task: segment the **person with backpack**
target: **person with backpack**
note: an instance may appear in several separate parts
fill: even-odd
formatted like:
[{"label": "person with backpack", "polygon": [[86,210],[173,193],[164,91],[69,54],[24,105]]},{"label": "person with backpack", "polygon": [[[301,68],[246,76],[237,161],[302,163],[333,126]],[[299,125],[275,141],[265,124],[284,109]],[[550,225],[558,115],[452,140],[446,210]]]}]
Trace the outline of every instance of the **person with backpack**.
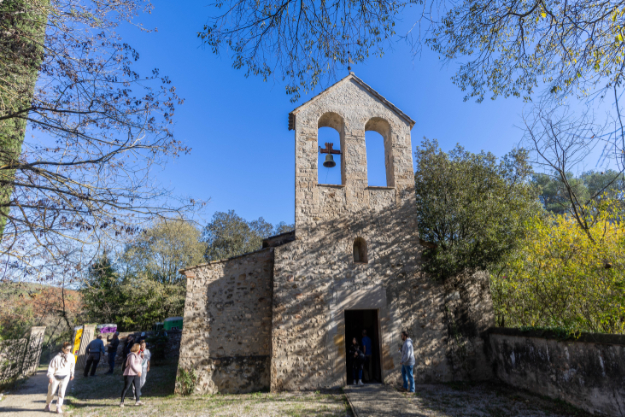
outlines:
[{"label": "person with backpack", "polygon": [[401,354],[401,362],[402,368],[401,368],[403,380],[403,386],[404,390],[414,393],[415,391],[415,385],[414,381],[413,370],[415,363],[414,350],[411,338],[408,335],[407,331],[402,331],[401,336],[404,343],[400,350]]},{"label": "person with backpack", "polygon": [[46,404],[44,411],[50,411],[50,404],[58,390],[58,395],[56,411],[59,415],[63,413],[62,408],[64,396],[69,381],[74,379],[75,358],[71,351],[72,346],[70,342],[65,342],[62,347],[60,352],[50,361],[47,373],[49,383]]},{"label": "person with backpack", "polygon": [[[352,343],[352,344],[349,348],[348,357],[352,358],[352,371],[353,381],[354,385],[364,385],[362,381],[363,364],[365,359],[364,354],[359,345],[356,337],[354,337]],[[358,375],[358,380],[356,379],[356,375]]]},{"label": "person with backpack", "polygon": [[124,387],[122,391],[120,407],[124,407],[124,402],[127,392],[132,384],[134,388],[136,400],[135,406],[140,406],[144,404],[140,400],[141,392],[140,388],[141,388],[140,382],[142,373],[142,367],[141,365],[142,359],[139,353],[140,349],[140,345],[136,343],[131,346],[131,348],[126,360],[126,365],[123,373],[124,377]]}]

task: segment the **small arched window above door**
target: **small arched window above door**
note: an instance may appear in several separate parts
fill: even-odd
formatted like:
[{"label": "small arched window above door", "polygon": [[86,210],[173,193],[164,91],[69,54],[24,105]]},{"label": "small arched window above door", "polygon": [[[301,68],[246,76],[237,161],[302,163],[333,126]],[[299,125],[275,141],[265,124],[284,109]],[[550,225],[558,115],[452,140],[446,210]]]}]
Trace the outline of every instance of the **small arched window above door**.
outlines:
[{"label": "small arched window above door", "polygon": [[366,242],[363,238],[359,237],[354,240],[353,250],[354,262],[357,263],[368,263],[367,252],[367,247]]}]

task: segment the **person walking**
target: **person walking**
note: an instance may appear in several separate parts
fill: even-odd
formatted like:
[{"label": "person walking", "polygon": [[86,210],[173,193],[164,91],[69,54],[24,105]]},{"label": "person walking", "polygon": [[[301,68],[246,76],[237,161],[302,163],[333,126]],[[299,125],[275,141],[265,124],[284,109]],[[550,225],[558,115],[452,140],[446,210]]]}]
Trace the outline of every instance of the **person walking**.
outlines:
[{"label": "person walking", "polygon": [[70,380],[74,380],[75,358],[71,352],[72,344],[66,341],[62,347],[60,352],[55,356],[49,364],[47,375],[49,383],[46,404],[44,411],[50,411],[50,405],[58,389],[58,395],[56,411],[59,415],[63,413],[62,408],[65,391]]},{"label": "person walking", "polygon": [[150,369],[151,353],[149,349],[147,349],[147,345],[146,340],[142,340],[140,344],[140,349],[142,353],[142,371],[140,381],[140,386],[142,389],[146,381],[147,375]]},{"label": "person walking", "polygon": [[406,331],[402,331],[401,336],[404,343],[400,350],[401,354],[401,358],[403,385],[404,390],[414,393],[415,392],[415,388],[413,370],[415,363],[414,351],[413,344],[411,339]]},{"label": "person walking", "polygon": [[119,344],[119,332],[115,332],[112,339],[108,340],[108,344],[107,348],[108,352],[109,370],[106,374],[112,374],[114,370],[115,364],[115,360]]},{"label": "person walking", "polygon": [[[363,364],[364,360],[364,355],[357,341],[355,336],[349,349],[348,355],[352,358],[352,367],[353,385],[364,385],[362,381]],[[358,379],[356,379],[356,375],[358,375]]]},{"label": "person walking", "polygon": [[363,352],[365,357],[364,368],[366,376],[366,381],[371,383],[372,379],[372,343],[371,339],[367,335],[367,331],[363,329],[362,333],[361,344],[363,348]]},{"label": "person walking", "polygon": [[[139,342],[140,348],[139,353],[142,359],[141,368],[142,366],[140,381],[140,386],[142,390],[146,381],[147,375],[150,369],[151,352],[147,348],[147,344],[145,338]],[[133,385],[133,392],[136,400],[136,391]]]},{"label": "person walking", "polygon": [[141,362],[142,360],[139,353],[140,348],[140,344],[133,344],[127,357],[126,362],[127,362],[123,373],[124,377],[124,387],[122,391],[120,407],[124,407],[124,402],[127,392],[132,384],[134,387],[136,398],[135,406],[139,406],[144,404],[140,401],[141,393],[141,387],[140,383],[142,372]]},{"label": "person walking", "polygon": [[88,357],[84,371],[84,376],[87,377],[91,368],[90,376],[95,376],[96,369],[101,357],[105,352],[104,348],[104,344],[102,340],[102,336],[100,333],[97,338],[90,342],[86,350],[86,354]]}]

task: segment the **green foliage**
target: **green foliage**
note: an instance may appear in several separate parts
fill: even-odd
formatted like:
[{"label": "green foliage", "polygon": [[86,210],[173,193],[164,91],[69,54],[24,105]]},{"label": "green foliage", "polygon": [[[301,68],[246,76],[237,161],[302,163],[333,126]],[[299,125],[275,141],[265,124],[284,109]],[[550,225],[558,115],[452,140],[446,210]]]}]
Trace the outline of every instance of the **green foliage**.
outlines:
[{"label": "green foliage", "polygon": [[180,269],[194,266],[204,261],[204,254],[206,250],[206,244],[200,241],[200,231],[192,224],[182,219],[158,220],[154,225],[140,234],[126,247],[123,259],[126,275],[144,275],[150,279],[165,284],[175,284],[184,278],[178,273]]},{"label": "green foliage", "polygon": [[[584,173],[577,178],[571,173],[566,174],[568,183],[572,189],[576,200],[579,200],[582,204],[586,204],[595,199],[600,195],[604,195],[610,198],[616,198],[623,192],[625,181],[623,174],[613,170],[607,170],[602,172],[590,171]],[[562,182],[557,174],[548,175],[548,174],[537,173],[532,176],[532,182],[539,190],[539,197],[546,210],[554,213],[561,214],[571,211],[571,198],[564,183]]]},{"label": "green foliage", "polygon": [[275,227],[270,223],[266,222],[262,217],[253,221],[247,221],[236,214],[233,209],[227,212],[216,212],[213,216],[212,221],[205,227],[202,240],[208,245],[205,256],[207,261],[211,261],[229,258],[258,250],[262,247],[262,240],[272,235],[284,233],[293,230],[293,226],[281,222]]},{"label": "green foliage", "polygon": [[526,154],[523,150],[515,150],[499,161],[490,153],[471,154],[458,145],[448,154],[439,149],[437,141],[425,139],[416,151],[417,169],[415,176],[417,212],[420,237],[427,242],[423,257],[425,271],[437,278],[442,279],[464,272],[487,269],[513,250],[526,231],[523,225],[539,207],[534,189],[526,181],[531,173]]},{"label": "green foliage", "polygon": [[532,327],[561,329],[567,332],[580,332],[623,333],[625,329],[625,258],[622,253],[625,248],[625,234],[622,227],[622,216],[619,202],[605,198],[586,208],[594,217],[589,232],[594,239],[589,239],[586,233],[571,216],[552,214],[537,216],[526,224],[527,231],[526,236],[520,243],[518,250],[509,254],[491,276],[491,291],[498,324],[513,327]]},{"label": "green foliage", "polygon": [[189,370],[183,368],[179,368],[178,373],[176,384],[178,392],[183,395],[190,395],[194,392],[197,381],[198,376],[196,370],[193,369]]},{"label": "green foliage", "polygon": [[[6,115],[27,108],[32,97],[43,52],[41,45],[44,37],[46,18],[45,14],[40,13],[40,6],[47,4],[47,0],[4,0],[0,5],[0,37],[0,184],[0,201],[3,205],[0,212],[0,237],[2,236],[8,210],[5,204],[10,199],[13,190],[12,183],[15,172],[11,167],[15,165],[20,156],[26,128],[26,118],[12,118],[4,119]],[[23,33],[28,36],[16,36],[17,33]]]}]

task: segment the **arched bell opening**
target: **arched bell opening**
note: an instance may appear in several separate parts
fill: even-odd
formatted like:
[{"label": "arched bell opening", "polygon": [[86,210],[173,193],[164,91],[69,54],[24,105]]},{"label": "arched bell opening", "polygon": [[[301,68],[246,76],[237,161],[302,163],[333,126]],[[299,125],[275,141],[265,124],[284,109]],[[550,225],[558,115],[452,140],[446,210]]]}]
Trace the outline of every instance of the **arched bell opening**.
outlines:
[{"label": "arched bell opening", "polygon": [[354,263],[364,264],[368,263],[367,250],[367,246],[366,242],[363,238],[359,237],[355,239],[353,247],[353,251]]},{"label": "arched bell opening", "polygon": [[318,148],[317,170],[318,174],[318,183],[322,184],[341,185],[345,183],[344,178],[344,161],[342,157],[344,124],[343,118],[336,113],[328,112],[321,116],[318,122],[317,140]]},{"label": "arched bell opening", "polygon": [[367,173],[369,186],[381,186],[394,187],[394,178],[393,153],[391,130],[390,124],[384,119],[377,117],[369,119],[365,126],[365,141],[367,160]]}]

